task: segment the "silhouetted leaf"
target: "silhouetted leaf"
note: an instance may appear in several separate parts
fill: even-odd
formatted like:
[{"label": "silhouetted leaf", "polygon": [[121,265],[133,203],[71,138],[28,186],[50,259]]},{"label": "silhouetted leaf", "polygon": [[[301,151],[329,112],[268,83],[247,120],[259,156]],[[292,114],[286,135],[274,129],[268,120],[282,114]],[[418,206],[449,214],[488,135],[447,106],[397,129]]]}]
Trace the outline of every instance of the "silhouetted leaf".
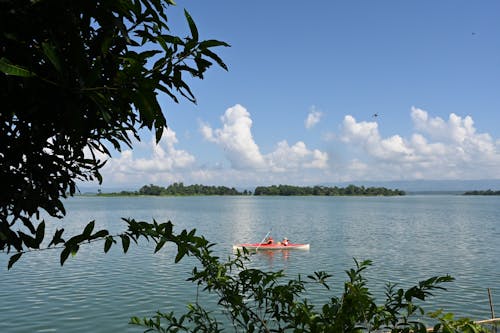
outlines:
[{"label": "silhouetted leaf", "polygon": [[126,235],[120,235],[122,241],[122,245],[124,253],[127,253],[130,243],[130,238]]},{"label": "silhouetted leaf", "polygon": [[24,252],[20,252],[10,257],[8,264],[8,269],[10,269],[14,264],[16,262],[19,260],[23,253]]},{"label": "silhouetted leaf", "polygon": [[83,233],[83,237],[88,238],[86,239],[90,238],[90,237],[95,225],[95,221],[90,221],[85,228]]},{"label": "silhouetted leaf", "polygon": [[70,253],[71,253],[71,249],[69,247],[65,247],[62,251],[60,257],[60,261],[61,267],[67,259]]},{"label": "silhouetted leaf", "polygon": [[187,254],[187,250],[184,246],[180,246],[179,248],[178,246],[178,252],[175,258],[175,263],[177,263]]},{"label": "silhouetted leaf", "polygon": [[188,22],[189,27],[191,32],[191,35],[194,41],[198,41],[199,36],[198,35],[198,31],[193,19],[192,18],[190,14],[189,14],[187,10],[184,10],[185,16]]},{"label": "silhouetted leaf", "polygon": [[39,245],[40,245],[44,238],[45,232],[45,223],[43,220],[38,226],[36,232],[36,240],[38,244]]},{"label": "silhouetted leaf", "polygon": [[159,251],[165,244],[167,239],[163,238],[159,240],[157,244],[154,251],[155,253]]},{"label": "silhouetted leaf", "polygon": [[105,237],[109,235],[109,232],[106,230],[100,230],[98,231],[90,238],[95,239],[96,239]]},{"label": "silhouetted leaf", "polygon": [[64,228],[56,230],[56,231],[51,242],[49,243],[48,247],[53,246],[51,245],[56,245],[66,242],[61,237],[64,231]]},{"label": "silhouetted leaf", "polygon": [[114,241],[112,237],[106,237],[105,243],[104,246],[104,252],[107,253],[111,247]]}]

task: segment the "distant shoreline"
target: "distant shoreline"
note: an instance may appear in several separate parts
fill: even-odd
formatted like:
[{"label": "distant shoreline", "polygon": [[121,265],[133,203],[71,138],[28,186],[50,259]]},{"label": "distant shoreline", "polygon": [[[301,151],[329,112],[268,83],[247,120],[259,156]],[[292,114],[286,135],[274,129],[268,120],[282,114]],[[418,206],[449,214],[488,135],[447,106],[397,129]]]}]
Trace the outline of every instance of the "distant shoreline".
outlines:
[{"label": "distant shoreline", "polygon": [[103,193],[100,191],[93,195],[111,197],[156,196],[257,196],[401,196],[406,195],[405,191],[397,189],[390,189],[383,187],[369,187],[350,185],[344,187],[312,186],[301,186],[283,185],[257,186],[253,192],[248,190],[238,191],[234,187],[230,188],[225,186],[209,186],[198,184],[185,186],[183,183],[174,183],[165,188],[154,184],[145,185],[136,191],[126,191]]},{"label": "distant shoreline", "polygon": [[494,191],[490,189],[485,191],[484,190],[478,191],[477,190],[473,191],[468,191],[462,194],[465,195],[476,195],[487,196],[491,196],[500,195],[500,191]]}]

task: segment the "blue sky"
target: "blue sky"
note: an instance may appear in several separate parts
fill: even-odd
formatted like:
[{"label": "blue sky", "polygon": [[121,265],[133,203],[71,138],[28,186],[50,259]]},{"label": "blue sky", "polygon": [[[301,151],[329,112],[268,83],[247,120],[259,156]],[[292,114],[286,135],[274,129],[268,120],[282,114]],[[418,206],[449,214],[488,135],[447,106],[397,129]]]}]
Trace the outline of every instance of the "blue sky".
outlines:
[{"label": "blue sky", "polygon": [[152,134],[144,131],[133,149],[115,153],[102,171],[105,186],[139,187],[151,183],[166,186],[172,182],[199,183],[210,185],[246,186],[278,184],[310,185],[335,182],[433,179],[500,179],[500,67],[500,1],[247,1],[178,1],[176,6],[168,9],[172,32],[182,35],[188,30],[182,14],[185,7],[196,22],[202,38],[224,40],[232,46],[217,51],[229,67],[228,73],[216,67],[209,70],[204,80],[189,82],[198,100],[197,106],[185,101],[177,105],[164,96],[159,97],[170,127],[158,146],[152,143]]}]

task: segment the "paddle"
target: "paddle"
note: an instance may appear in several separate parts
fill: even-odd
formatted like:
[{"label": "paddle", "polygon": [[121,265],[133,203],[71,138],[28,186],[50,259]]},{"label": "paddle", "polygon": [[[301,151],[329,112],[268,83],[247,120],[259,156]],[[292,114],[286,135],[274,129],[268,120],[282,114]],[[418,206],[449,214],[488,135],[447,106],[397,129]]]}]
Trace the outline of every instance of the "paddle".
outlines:
[{"label": "paddle", "polygon": [[262,244],[271,232],[272,230],[272,229],[268,231],[268,232],[259,244],[256,249],[256,252]]}]

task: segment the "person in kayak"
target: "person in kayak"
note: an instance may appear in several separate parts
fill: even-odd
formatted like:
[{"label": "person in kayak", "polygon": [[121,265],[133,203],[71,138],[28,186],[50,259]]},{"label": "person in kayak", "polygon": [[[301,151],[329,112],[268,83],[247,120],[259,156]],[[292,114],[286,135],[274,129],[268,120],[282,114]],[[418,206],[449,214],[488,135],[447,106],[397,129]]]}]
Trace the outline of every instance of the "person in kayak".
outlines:
[{"label": "person in kayak", "polygon": [[285,246],[289,246],[288,245],[289,242],[287,237],[284,237],[283,242],[282,240],[281,245]]},{"label": "person in kayak", "polygon": [[266,245],[270,245],[274,243],[274,241],[272,237],[273,236],[270,236],[266,238],[264,244]]}]

